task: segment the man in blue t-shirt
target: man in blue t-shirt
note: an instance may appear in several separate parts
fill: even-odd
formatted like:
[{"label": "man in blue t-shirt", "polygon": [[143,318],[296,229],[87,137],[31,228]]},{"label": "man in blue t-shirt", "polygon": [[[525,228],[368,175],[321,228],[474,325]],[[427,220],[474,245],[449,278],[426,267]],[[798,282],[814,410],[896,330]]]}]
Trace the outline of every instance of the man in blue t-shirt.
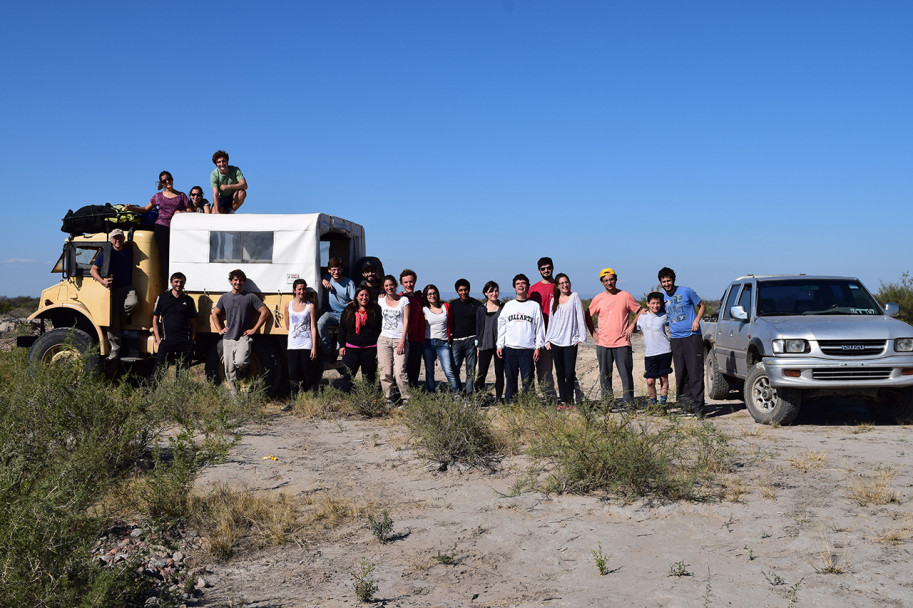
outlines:
[{"label": "man in blue t-shirt", "polygon": [[323,277],[322,283],[326,300],[324,310],[317,322],[317,331],[324,353],[333,358],[338,349],[331,335],[331,328],[338,327],[341,315],[347,304],[354,299],[356,287],[354,281],[347,277],[343,276],[343,263],[340,257],[331,257],[328,262],[328,274]]},{"label": "man in blue t-shirt", "polygon": [[703,349],[700,322],[706,308],[699,296],[691,288],[675,285],[676,275],[672,268],[664,267],[658,272],[658,278],[664,291],[664,304],[669,323],[674,372],[676,377],[676,400],[686,408],[692,408],[695,414],[700,417],[704,416]]}]

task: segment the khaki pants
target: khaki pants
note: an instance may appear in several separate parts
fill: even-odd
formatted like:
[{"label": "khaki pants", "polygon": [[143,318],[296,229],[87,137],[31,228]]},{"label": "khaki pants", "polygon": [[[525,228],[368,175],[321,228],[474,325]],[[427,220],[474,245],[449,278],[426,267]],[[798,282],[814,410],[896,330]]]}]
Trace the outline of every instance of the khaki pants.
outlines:
[{"label": "khaki pants", "polygon": [[223,337],[223,357],[226,379],[229,387],[233,392],[236,388],[237,374],[239,370],[243,371],[248,368],[250,360],[250,349],[251,337],[242,335],[236,340],[231,340]]},{"label": "khaki pants", "polygon": [[398,340],[380,335],[377,346],[377,356],[379,365],[381,386],[386,398],[392,400],[394,379],[398,385],[403,401],[408,400],[409,383],[406,373],[406,364],[408,356],[409,342],[404,342],[404,350],[402,355],[396,353]]},{"label": "khaki pants", "polygon": [[114,358],[118,357],[121,346],[121,327],[128,322],[130,315],[137,305],[138,301],[135,289],[131,286],[110,289],[111,307],[111,311],[110,324],[107,333],[107,337],[111,347],[109,358]]}]

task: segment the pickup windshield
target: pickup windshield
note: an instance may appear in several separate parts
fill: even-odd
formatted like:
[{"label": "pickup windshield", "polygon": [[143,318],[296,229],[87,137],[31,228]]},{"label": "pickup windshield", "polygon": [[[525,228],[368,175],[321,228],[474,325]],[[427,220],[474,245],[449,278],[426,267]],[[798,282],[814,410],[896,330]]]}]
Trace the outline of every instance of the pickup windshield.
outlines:
[{"label": "pickup windshield", "polygon": [[820,315],[879,315],[883,314],[879,305],[858,281],[832,279],[758,281],[757,316]]}]

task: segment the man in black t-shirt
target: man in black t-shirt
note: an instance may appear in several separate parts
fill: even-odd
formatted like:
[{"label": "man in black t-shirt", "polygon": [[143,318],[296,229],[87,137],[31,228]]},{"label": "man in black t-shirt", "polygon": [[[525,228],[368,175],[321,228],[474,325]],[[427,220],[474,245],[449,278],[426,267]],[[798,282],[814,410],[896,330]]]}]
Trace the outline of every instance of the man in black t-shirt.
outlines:
[{"label": "man in black t-shirt", "polygon": [[[461,277],[454,285],[459,297],[450,301],[450,308],[453,319],[453,328],[451,333],[452,351],[452,369],[461,388],[468,395],[473,393],[473,379],[475,372],[478,345],[476,321],[476,310],[482,303],[470,297],[471,285],[467,279]],[[465,360],[466,367],[466,382],[460,381],[460,370]]]},{"label": "man in black t-shirt", "polygon": [[156,356],[156,369],[175,360],[179,369],[189,367],[193,355],[197,313],[194,300],[184,292],[186,277],[182,272],[176,272],[170,276],[171,289],[160,295],[154,305],[152,327],[158,349]]}]

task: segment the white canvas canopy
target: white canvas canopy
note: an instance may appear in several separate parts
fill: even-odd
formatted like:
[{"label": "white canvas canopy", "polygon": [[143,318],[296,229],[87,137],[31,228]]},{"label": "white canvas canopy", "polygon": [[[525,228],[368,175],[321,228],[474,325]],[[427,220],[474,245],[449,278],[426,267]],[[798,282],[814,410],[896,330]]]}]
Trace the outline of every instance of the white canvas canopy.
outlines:
[{"label": "white canvas canopy", "polygon": [[[347,245],[348,264],[365,255],[364,229],[360,225],[327,214],[236,214],[228,215],[189,213],[175,214],[171,224],[170,259],[169,273],[180,271],[187,276],[187,291],[224,292],[230,290],[228,275],[231,270],[241,268],[248,277],[246,290],[259,293],[290,293],[295,278],[305,278],[309,287],[320,292],[321,264],[321,238],[333,240],[336,248]],[[327,256],[329,248],[325,241],[323,255]]]}]

